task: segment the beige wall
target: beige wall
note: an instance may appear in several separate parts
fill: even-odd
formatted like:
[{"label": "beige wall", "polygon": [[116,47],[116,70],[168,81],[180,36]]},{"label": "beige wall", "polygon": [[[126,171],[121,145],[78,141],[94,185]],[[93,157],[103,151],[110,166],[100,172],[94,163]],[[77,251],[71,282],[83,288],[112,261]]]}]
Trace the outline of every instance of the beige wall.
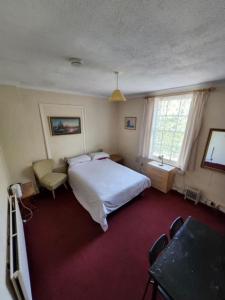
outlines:
[{"label": "beige wall", "polygon": [[[85,110],[83,106],[59,104],[40,104],[40,109],[44,135],[47,154],[48,158],[54,159],[55,163],[60,165],[64,163],[63,161],[63,157],[70,157],[82,153],[86,153],[86,139],[85,134],[86,130],[85,125]],[[68,117],[75,116],[80,118],[81,122],[81,134],[69,135],[53,136],[50,131],[49,116],[61,116],[63,112],[63,116]]]},{"label": "beige wall", "polygon": [[[21,182],[29,180],[33,176],[31,166],[32,162],[36,160],[46,158],[47,154],[43,130],[40,113],[39,104],[53,104],[53,109],[60,104],[60,108],[55,111],[58,115],[78,114],[72,110],[77,107],[82,107],[85,113],[84,120],[86,150],[89,151],[101,148],[109,152],[117,152],[117,106],[102,99],[92,97],[50,92],[38,91],[7,86],[0,86],[0,136],[2,140],[9,171],[13,182]],[[69,154],[78,154],[79,144],[71,143],[72,138],[79,143],[79,138],[76,134],[72,136],[54,137],[55,141],[58,137],[60,140],[61,153],[56,153],[56,165],[59,157],[63,158]],[[72,105],[73,109],[68,111],[68,105]],[[53,155],[55,150],[51,148]]]},{"label": "beige wall", "polygon": [[[197,157],[196,170],[193,172],[188,172],[184,176],[176,175],[175,187],[181,191],[182,191],[185,185],[189,185],[200,189],[203,193],[203,199],[216,202],[218,204],[225,206],[225,200],[224,196],[225,192],[225,174],[201,168],[200,166],[208,134],[210,128],[225,128],[225,87],[218,87],[216,91],[212,92],[208,101],[205,112],[199,141]],[[135,100],[131,100],[125,103],[121,103],[119,106],[119,134],[118,141],[119,151],[125,156],[125,160],[128,166],[138,169],[140,165],[135,161],[138,153],[138,146],[140,125],[144,104],[144,99],[137,99]],[[124,130],[124,116],[137,116],[137,131]]]},{"label": "beige wall", "polygon": [[10,180],[2,148],[1,143],[0,146],[0,299],[2,299],[7,300],[12,299],[8,288],[8,284],[6,281],[6,275],[7,247],[7,188],[10,182]]},{"label": "beige wall", "polygon": [[[102,148],[109,152],[120,152],[125,158],[126,164],[135,169],[139,169],[139,165],[136,159],[138,151],[139,134],[144,105],[144,99],[129,100],[125,103],[115,104],[110,103],[104,100],[92,97],[31,90],[5,86],[0,87],[0,136],[5,154],[10,174],[13,182],[28,181],[32,176],[31,163],[33,161],[47,157],[46,147],[40,113],[39,104],[51,104],[54,110],[57,106],[56,115],[60,112],[63,116],[71,112],[66,111],[65,106],[72,105],[74,109],[82,107],[84,111],[85,127],[85,143],[87,151]],[[195,172],[189,172],[184,176],[176,176],[175,186],[182,191],[185,185],[190,185],[202,190],[204,197],[219,204],[225,205],[225,201],[223,197],[225,190],[224,180],[225,174],[200,168],[200,164],[202,157],[209,129],[213,127],[221,128],[225,128],[225,87],[218,87],[211,95],[207,104],[202,127],[198,150],[197,164]],[[71,151],[75,154],[81,150],[76,144],[66,143],[64,148],[63,146],[64,142],[68,137],[60,141],[61,153],[56,153],[55,157],[56,163],[59,163],[58,158],[66,156],[70,152],[72,147],[77,148]],[[137,116],[137,130],[124,130],[124,116]],[[62,111],[57,109],[60,104]]]},{"label": "beige wall", "polygon": [[[134,99],[123,103],[119,103],[119,119],[118,144],[119,152],[125,157],[125,162],[128,166],[137,170],[139,169],[139,165],[136,160],[138,152],[139,140],[139,134],[141,125],[144,106],[144,99]],[[124,122],[124,117],[137,117],[136,130],[129,130],[125,129]]]},{"label": "beige wall", "polygon": [[[0,278],[4,281],[5,276],[6,243],[7,187],[9,183],[26,181],[33,178],[31,167],[32,161],[47,157],[47,153],[44,132],[48,130],[47,125],[42,126],[40,110],[40,104],[50,104],[51,109],[44,110],[44,118],[50,113],[65,115],[80,113],[75,109],[82,106],[85,135],[80,142],[78,137],[60,137],[60,153],[54,154],[54,148],[58,142],[50,142],[51,152],[56,164],[59,163],[58,159],[72,153],[77,154],[83,148],[79,148],[85,137],[85,149],[89,151],[101,148],[110,153],[119,152],[124,156],[126,164],[135,169],[140,169],[137,159],[140,128],[144,105],[144,99],[129,100],[125,103],[113,104],[98,98],[85,96],[78,96],[66,94],[31,90],[7,86],[0,86],[0,93],[0,184],[0,241]],[[183,176],[176,176],[175,185],[178,189],[182,190],[186,184],[196,187],[202,190],[205,197],[225,207],[225,174],[220,173],[200,168],[201,161],[208,133],[210,128],[225,128],[225,88],[220,87],[212,93],[208,102],[204,116],[202,129],[199,141],[196,169],[194,172],[189,172]],[[124,130],[124,116],[137,116],[137,130]],[[0,292],[0,299],[10,300],[10,295],[4,282]],[[9,175],[3,155],[3,151],[8,165]],[[52,138],[48,132],[47,141]],[[68,111],[71,104],[73,109]],[[71,138],[77,139],[71,142]]]},{"label": "beige wall", "polygon": [[[31,167],[33,161],[45,158],[49,155],[54,159],[56,166],[61,163],[60,158],[70,155],[76,155],[85,150],[90,151],[101,148],[110,153],[115,153],[118,151],[117,146],[117,124],[118,106],[103,99],[94,97],[40,91],[18,88],[10,86],[0,86],[0,242],[0,299],[6,300],[11,299],[6,282],[6,240],[7,218],[7,188],[9,184],[17,182],[25,182],[33,178],[33,173]],[[82,134],[80,135],[53,137],[49,134],[49,127],[46,123],[48,115],[69,116],[80,116],[82,121]],[[47,152],[46,143],[50,147]],[[44,121],[42,122],[41,114]]]}]

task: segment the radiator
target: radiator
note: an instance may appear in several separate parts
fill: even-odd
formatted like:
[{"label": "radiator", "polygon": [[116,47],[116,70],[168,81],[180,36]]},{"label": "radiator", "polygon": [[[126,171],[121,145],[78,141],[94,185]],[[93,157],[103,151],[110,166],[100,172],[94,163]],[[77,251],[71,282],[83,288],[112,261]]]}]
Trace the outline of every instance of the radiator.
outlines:
[{"label": "radiator", "polygon": [[183,198],[188,199],[194,201],[196,205],[200,200],[201,195],[200,191],[191,187],[187,187],[185,190],[185,197]]},{"label": "radiator", "polygon": [[9,233],[10,235],[10,278],[12,282],[18,300],[32,300],[32,296],[31,289],[27,256],[25,239],[23,225],[19,207],[17,200],[15,196],[11,196],[9,200],[10,227]]}]

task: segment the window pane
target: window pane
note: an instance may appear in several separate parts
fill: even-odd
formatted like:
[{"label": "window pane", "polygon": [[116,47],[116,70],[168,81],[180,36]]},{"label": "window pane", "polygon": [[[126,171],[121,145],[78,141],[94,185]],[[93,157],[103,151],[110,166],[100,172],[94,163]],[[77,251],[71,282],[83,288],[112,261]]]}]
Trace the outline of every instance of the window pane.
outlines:
[{"label": "window pane", "polygon": [[170,145],[170,146],[172,145],[172,141],[174,133],[169,131],[165,131],[163,132],[162,145]]},{"label": "window pane", "polygon": [[164,122],[164,130],[169,131],[175,131],[176,129],[177,121],[177,117],[175,116],[167,116],[169,117],[165,117]]},{"label": "window pane", "polygon": [[180,101],[178,100],[171,100],[169,103],[168,108],[167,115],[175,115],[179,114],[180,105]]},{"label": "window pane", "polygon": [[161,116],[166,115],[167,109],[167,107],[168,101],[161,101],[159,104],[159,108],[158,109],[159,113]]},{"label": "window pane", "polygon": [[189,112],[190,107],[191,99],[186,99],[186,101],[184,100],[183,99],[180,111],[180,115],[185,115],[187,116]]},{"label": "window pane", "polygon": [[182,146],[184,135],[186,129],[187,121],[192,97],[192,93],[187,95],[181,95],[160,98],[156,98],[156,103],[154,113],[153,123],[152,127],[151,146],[151,155],[157,157],[160,155],[164,155],[164,158],[172,162],[176,162],[179,158],[180,151]]},{"label": "window pane", "polygon": [[156,124],[157,130],[161,131],[164,130],[165,124],[165,119],[166,121],[165,116],[160,116],[159,114],[158,119],[158,120]]},{"label": "window pane", "polygon": [[182,116],[178,118],[177,121],[177,130],[181,132],[184,132],[186,128],[187,118],[186,116]]},{"label": "window pane", "polygon": [[174,135],[173,146],[174,148],[179,149],[182,143],[184,134],[185,133],[177,131]]},{"label": "window pane", "polygon": [[165,145],[165,144],[162,146],[161,153],[164,157],[166,159],[170,160],[171,152],[171,146],[169,145]]},{"label": "window pane", "polygon": [[153,155],[155,156],[159,156],[161,152],[161,148],[160,144],[154,144],[153,149]]},{"label": "window pane", "polygon": [[179,153],[178,152],[174,153],[176,152],[172,152],[171,159],[171,161],[178,161],[179,157]]},{"label": "window pane", "polygon": [[162,137],[163,131],[157,130],[159,131],[154,131],[153,140],[153,144],[160,144],[162,140]]}]

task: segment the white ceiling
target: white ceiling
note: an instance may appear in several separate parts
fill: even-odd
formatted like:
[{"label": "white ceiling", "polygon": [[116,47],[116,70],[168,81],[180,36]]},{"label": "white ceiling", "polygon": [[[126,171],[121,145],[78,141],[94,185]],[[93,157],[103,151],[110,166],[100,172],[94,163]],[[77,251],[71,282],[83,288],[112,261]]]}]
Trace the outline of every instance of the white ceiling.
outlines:
[{"label": "white ceiling", "polygon": [[[15,0],[8,1],[0,0],[0,83],[7,83],[49,89],[54,89],[105,96],[110,94],[115,85],[113,71],[118,70],[123,72],[120,78],[120,87],[127,95],[196,84],[203,82],[224,79],[225,75],[225,0],[93,0]],[[71,56],[80,57],[85,61],[84,66],[76,68],[71,66],[65,59]]]}]

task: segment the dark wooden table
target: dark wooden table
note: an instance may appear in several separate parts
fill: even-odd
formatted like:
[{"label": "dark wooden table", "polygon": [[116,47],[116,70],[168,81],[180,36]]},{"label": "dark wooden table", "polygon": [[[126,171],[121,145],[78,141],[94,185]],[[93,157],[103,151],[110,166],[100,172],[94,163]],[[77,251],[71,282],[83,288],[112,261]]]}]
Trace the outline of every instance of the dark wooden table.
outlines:
[{"label": "dark wooden table", "polygon": [[216,232],[207,226],[194,219],[189,217],[182,227],[171,241],[163,253],[158,258],[150,269],[152,276],[173,300],[225,300],[225,237]]}]

